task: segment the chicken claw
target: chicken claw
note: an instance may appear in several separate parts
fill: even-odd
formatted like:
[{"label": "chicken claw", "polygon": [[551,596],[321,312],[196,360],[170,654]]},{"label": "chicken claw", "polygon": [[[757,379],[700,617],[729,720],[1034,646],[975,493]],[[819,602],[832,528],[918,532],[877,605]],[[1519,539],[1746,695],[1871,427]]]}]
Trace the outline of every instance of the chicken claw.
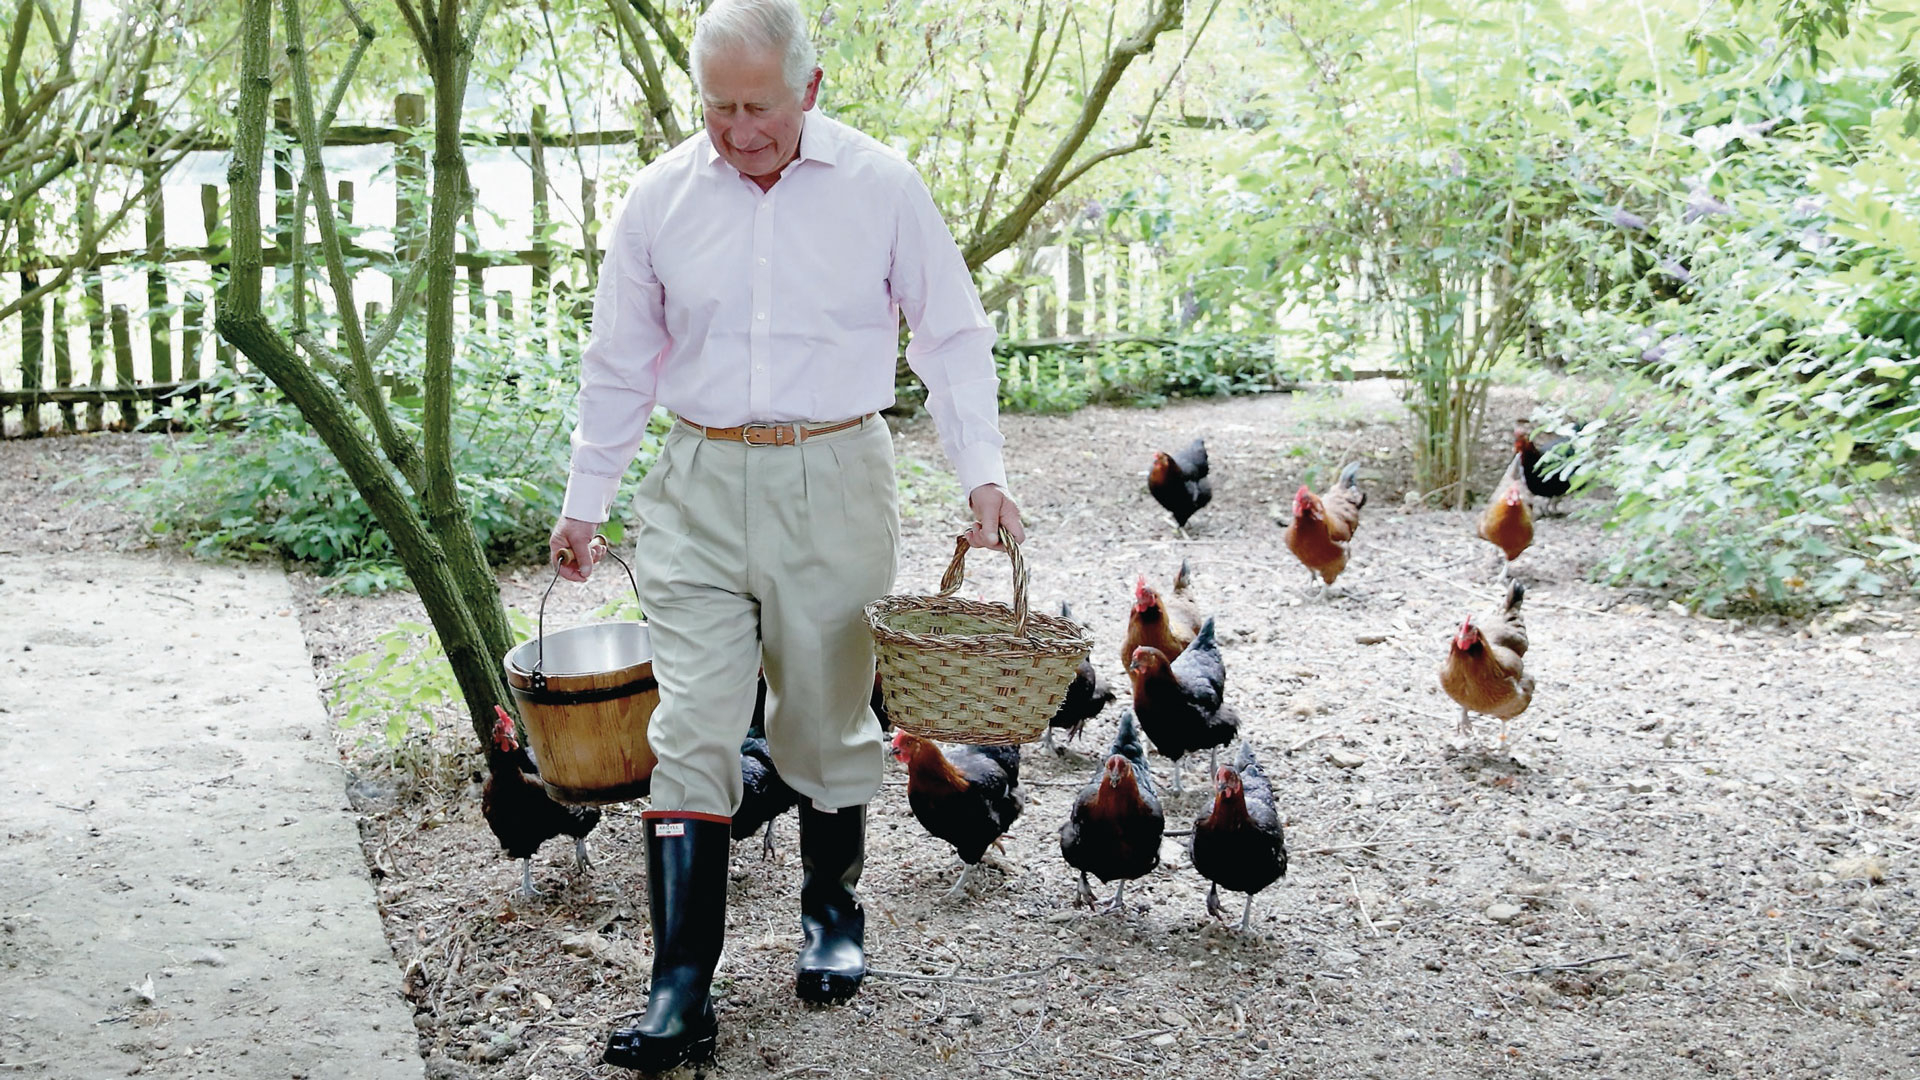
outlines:
[{"label": "chicken claw", "polygon": [[1076,893],[1076,903],[1081,906],[1092,907],[1095,899],[1087,873],[1083,870],[1079,876],[1079,884]]},{"label": "chicken claw", "polygon": [[1127,879],[1121,879],[1112,898],[1099,906],[1096,910],[1103,914],[1116,912],[1124,914],[1123,894]]},{"label": "chicken claw", "polygon": [[1457,735],[1470,736],[1475,732],[1473,722],[1470,712],[1462,706],[1461,716],[1456,728]]},{"label": "chicken claw", "polygon": [[1218,886],[1212,885],[1206,899],[1206,909],[1209,915],[1216,918],[1222,918],[1222,908],[1219,901]]}]

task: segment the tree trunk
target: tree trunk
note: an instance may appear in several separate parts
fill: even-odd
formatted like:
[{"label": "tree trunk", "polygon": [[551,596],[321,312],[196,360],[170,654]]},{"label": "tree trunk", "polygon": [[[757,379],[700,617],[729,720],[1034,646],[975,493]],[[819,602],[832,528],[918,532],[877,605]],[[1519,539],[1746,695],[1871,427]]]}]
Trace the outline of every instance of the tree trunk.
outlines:
[{"label": "tree trunk", "polygon": [[[421,497],[427,508],[424,517],[411,507],[399,473],[358,427],[344,395],[307,365],[262,312],[260,189],[269,112],[272,0],[245,0],[243,11],[243,71],[230,180],[235,196],[230,201],[233,266],[217,303],[216,329],[279,387],[326,444],[390,539],[436,630],[481,742],[490,737],[495,707],[511,701],[499,660],[512,643],[497,585],[473,533],[470,517],[455,487],[448,434],[451,399],[452,305],[456,268],[453,256],[454,231],[465,201],[466,173],[456,147],[450,163],[443,158],[449,132],[456,141],[465,62],[448,63],[446,71],[458,78],[444,85],[452,107],[438,110],[435,197],[427,258],[429,362],[425,388],[429,399]],[[445,55],[456,52],[458,28],[447,27]],[[289,18],[297,18],[297,3],[287,3]],[[297,22],[289,30],[290,45],[297,37]],[[364,408],[385,408],[377,397]]]}]

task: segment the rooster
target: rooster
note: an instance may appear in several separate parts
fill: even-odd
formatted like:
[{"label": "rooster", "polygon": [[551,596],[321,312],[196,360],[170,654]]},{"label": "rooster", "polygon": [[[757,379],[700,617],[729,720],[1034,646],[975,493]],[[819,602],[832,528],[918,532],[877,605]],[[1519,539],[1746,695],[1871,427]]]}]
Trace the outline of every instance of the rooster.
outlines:
[{"label": "rooster", "polygon": [[1024,809],[1024,791],[1019,785],[1020,750],[1015,746],[959,746],[946,751],[933,742],[896,729],[892,741],[892,754],[907,767],[909,808],[928,833],[952,846],[966,868],[943,898],[950,901],[965,895],[985,851],[1004,835]]},{"label": "rooster", "polygon": [[[1532,495],[1548,501],[1544,513],[1553,513],[1559,500],[1570,492],[1573,477],[1579,466],[1573,461],[1574,443],[1566,436],[1550,432],[1535,435],[1525,420],[1515,422],[1513,449],[1520,457],[1525,484]],[[1574,431],[1579,432],[1585,424],[1575,424]]]},{"label": "rooster", "polygon": [[1498,547],[1506,558],[1500,573],[1503,580],[1510,571],[1511,563],[1531,545],[1534,537],[1534,526],[1529,497],[1525,484],[1522,455],[1516,453],[1492,499],[1481,515],[1478,531],[1479,536]]},{"label": "rooster", "polygon": [[771,857],[774,851],[773,828],[778,818],[797,805],[799,796],[780,776],[775,766],[765,735],[765,701],[767,687],[763,676],[758,688],[754,714],[740,748],[743,789],[743,797],[731,820],[731,836],[735,841],[743,839],[764,827],[763,857]]},{"label": "rooster", "polygon": [[1131,665],[1134,650],[1142,645],[1151,645],[1169,659],[1177,657],[1198,634],[1203,620],[1191,594],[1191,577],[1189,564],[1183,560],[1169,593],[1164,594],[1148,583],[1144,575],[1139,575],[1134,588],[1134,602],[1130,612],[1121,650],[1122,666]]},{"label": "rooster", "polygon": [[1465,618],[1450,645],[1447,657],[1438,670],[1441,687],[1462,708],[1458,729],[1461,735],[1473,734],[1472,713],[1498,717],[1502,722],[1501,745],[1506,744],[1508,722],[1529,708],[1534,688],[1534,679],[1524,673],[1524,657],[1529,645],[1521,611],[1526,589],[1523,582],[1510,582],[1503,606],[1486,615]]},{"label": "rooster", "polygon": [[1222,917],[1218,894],[1221,887],[1247,894],[1239,931],[1249,930],[1252,896],[1286,875],[1288,860],[1283,831],[1271,785],[1257,762],[1249,745],[1242,741],[1234,766],[1216,770],[1214,799],[1194,823],[1191,852],[1194,868],[1212,883],[1206,902],[1209,915]]},{"label": "rooster", "polygon": [[1177,528],[1184,532],[1185,523],[1211,500],[1208,457],[1203,439],[1197,437],[1186,449],[1173,453],[1157,452],[1148,474],[1148,489],[1157,502],[1173,516]]},{"label": "rooster", "polygon": [[597,825],[602,815],[598,808],[567,805],[551,800],[539,778],[539,770],[530,748],[519,744],[512,716],[496,704],[497,717],[487,754],[488,773],[482,788],[482,814],[508,856],[523,861],[522,896],[538,895],[531,882],[531,859],[541,845],[553,837],[566,834],[574,839],[578,870],[590,868],[584,839]]},{"label": "rooster", "polygon": [[1193,641],[1177,658],[1171,660],[1151,645],[1135,650],[1129,669],[1135,714],[1143,731],[1158,752],[1174,761],[1174,793],[1183,793],[1181,761],[1190,751],[1209,750],[1211,765],[1217,765],[1217,748],[1231,742],[1239,728],[1239,717],[1224,701],[1224,664],[1216,644],[1213,618],[1209,618]]},{"label": "rooster", "polygon": [[[1096,672],[1089,659],[1083,658],[1079,663],[1059,709],[1050,720],[1041,745],[1064,755],[1064,747],[1053,747],[1053,732],[1057,729],[1066,731],[1065,740],[1070,741],[1077,737],[1086,721],[1099,715],[1116,697],[1115,688]],[[1069,605],[1063,601],[1060,610],[1062,617],[1069,620],[1073,618]]]},{"label": "rooster", "polygon": [[1159,847],[1164,831],[1164,813],[1156,795],[1144,748],[1131,713],[1124,713],[1101,771],[1076,796],[1067,822],[1060,830],[1061,851],[1067,863],[1080,871],[1079,900],[1091,906],[1094,898],[1087,875],[1098,876],[1103,882],[1120,881],[1106,911],[1121,911],[1125,883],[1149,874],[1159,864]]},{"label": "rooster", "polygon": [[1343,469],[1335,486],[1322,495],[1316,495],[1303,483],[1294,497],[1292,518],[1285,530],[1285,542],[1298,560],[1309,570],[1310,578],[1317,576],[1327,585],[1331,585],[1347,565],[1349,544],[1358,526],[1361,508],[1366,504],[1366,494],[1356,484],[1359,462],[1352,462]]}]

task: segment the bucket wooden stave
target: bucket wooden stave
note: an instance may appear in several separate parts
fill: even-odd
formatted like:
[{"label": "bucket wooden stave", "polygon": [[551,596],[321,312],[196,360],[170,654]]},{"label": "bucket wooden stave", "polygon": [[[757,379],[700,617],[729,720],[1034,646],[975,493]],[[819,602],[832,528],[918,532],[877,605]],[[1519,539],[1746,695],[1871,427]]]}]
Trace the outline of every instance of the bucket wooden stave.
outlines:
[{"label": "bucket wooden stave", "polygon": [[632,800],[648,795],[655,759],[648,742],[648,723],[660,697],[653,673],[650,631],[645,622],[628,621],[588,625],[545,634],[543,595],[539,636],[510,649],[502,663],[546,789],[555,800],[578,804],[599,804]]}]

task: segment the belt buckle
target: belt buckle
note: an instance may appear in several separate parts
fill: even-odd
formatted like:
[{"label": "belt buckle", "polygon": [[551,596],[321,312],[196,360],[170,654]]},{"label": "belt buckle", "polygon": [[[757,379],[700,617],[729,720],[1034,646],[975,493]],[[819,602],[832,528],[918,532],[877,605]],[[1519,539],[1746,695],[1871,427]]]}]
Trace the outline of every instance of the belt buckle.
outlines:
[{"label": "belt buckle", "polygon": [[795,442],[795,425],[761,423],[744,425],[741,430],[742,441],[749,445],[758,446],[773,446],[790,445]]}]

